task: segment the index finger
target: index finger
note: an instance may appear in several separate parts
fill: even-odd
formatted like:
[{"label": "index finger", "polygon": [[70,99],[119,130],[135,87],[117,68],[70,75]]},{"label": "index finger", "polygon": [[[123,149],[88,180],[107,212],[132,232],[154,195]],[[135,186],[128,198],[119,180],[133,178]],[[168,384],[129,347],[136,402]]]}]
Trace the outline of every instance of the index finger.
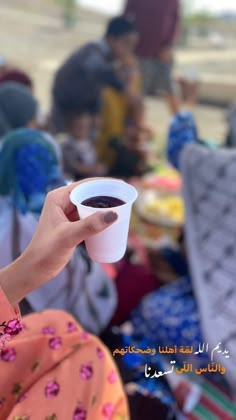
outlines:
[{"label": "index finger", "polygon": [[71,201],[70,200],[70,194],[74,188],[86,182],[102,179],[103,178],[96,177],[92,178],[87,178],[83,180],[75,182],[72,183],[68,185],[57,189],[50,192],[48,197],[53,201],[53,203],[60,207],[67,214],[71,212],[75,207]]},{"label": "index finger", "polygon": [[115,178],[107,177],[94,177],[90,178],[87,178],[83,180],[75,182],[72,183],[68,185],[55,190],[50,193],[51,200],[52,200],[54,204],[60,207],[66,215],[68,215],[72,212],[73,212],[75,208],[74,204],[70,201],[70,194],[74,188],[86,182],[105,179],[113,179]]}]

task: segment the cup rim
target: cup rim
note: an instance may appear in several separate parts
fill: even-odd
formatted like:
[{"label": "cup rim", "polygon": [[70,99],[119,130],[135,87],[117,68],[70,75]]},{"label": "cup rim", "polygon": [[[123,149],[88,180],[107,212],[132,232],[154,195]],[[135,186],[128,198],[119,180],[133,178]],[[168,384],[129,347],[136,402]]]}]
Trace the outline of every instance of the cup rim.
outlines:
[{"label": "cup rim", "polygon": [[[130,184],[122,180],[116,179],[102,179],[100,180],[94,180],[88,181],[76,186],[70,193],[70,200],[76,207],[80,206],[83,208],[91,209],[95,209],[99,211],[109,211],[109,209],[116,208],[125,207],[123,206],[129,205],[135,202],[138,196],[138,192],[137,189]],[[76,190],[86,185],[86,184],[103,183],[110,183],[112,182],[115,184],[126,184],[127,187],[133,190],[134,196],[132,200],[130,200],[119,206],[114,207],[104,208],[85,206],[82,203],[76,202],[75,198]],[[115,197],[115,193],[113,196]]]}]

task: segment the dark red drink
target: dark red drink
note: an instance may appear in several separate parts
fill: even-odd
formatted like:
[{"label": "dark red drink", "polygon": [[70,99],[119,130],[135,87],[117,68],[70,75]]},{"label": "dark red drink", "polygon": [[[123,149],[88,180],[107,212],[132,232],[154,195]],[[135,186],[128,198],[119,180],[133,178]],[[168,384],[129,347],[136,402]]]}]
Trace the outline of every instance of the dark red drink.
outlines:
[{"label": "dark red drink", "polygon": [[82,205],[95,208],[111,208],[120,206],[125,204],[126,203],[122,200],[118,198],[107,196],[96,196],[85,200],[81,203]]}]

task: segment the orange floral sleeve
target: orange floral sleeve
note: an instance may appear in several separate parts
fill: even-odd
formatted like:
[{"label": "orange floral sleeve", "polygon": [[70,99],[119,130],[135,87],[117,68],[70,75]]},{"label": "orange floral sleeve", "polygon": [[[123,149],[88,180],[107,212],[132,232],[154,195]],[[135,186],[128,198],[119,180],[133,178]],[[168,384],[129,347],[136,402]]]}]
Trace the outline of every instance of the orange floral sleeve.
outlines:
[{"label": "orange floral sleeve", "polygon": [[6,296],[0,287],[0,351],[4,346],[6,342],[10,341],[11,338],[19,333],[22,329],[20,318],[20,312],[18,307],[13,308],[9,302]]}]

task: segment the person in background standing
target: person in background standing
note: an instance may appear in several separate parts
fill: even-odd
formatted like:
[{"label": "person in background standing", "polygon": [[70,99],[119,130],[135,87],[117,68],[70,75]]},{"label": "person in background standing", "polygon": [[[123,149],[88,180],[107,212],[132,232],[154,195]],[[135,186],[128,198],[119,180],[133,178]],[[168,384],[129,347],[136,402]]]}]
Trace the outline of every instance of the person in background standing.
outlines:
[{"label": "person in background standing", "polygon": [[149,95],[160,94],[164,95],[166,99],[172,114],[176,114],[180,109],[180,102],[176,90],[176,86],[172,78],[173,64],[173,53],[174,45],[179,26],[180,14],[180,9],[179,0],[126,0],[125,15],[133,20],[139,34],[139,43],[137,49],[137,53],[140,60],[141,69],[143,74],[143,86],[145,94]]}]

